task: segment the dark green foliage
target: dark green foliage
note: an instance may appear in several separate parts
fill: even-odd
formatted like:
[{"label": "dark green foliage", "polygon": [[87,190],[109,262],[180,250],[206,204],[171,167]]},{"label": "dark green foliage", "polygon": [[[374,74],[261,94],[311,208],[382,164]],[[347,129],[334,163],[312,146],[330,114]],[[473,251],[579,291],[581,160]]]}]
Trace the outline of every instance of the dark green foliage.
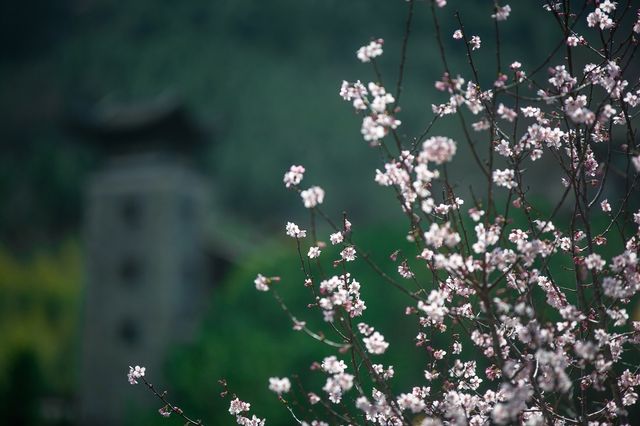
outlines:
[{"label": "dark green foliage", "polygon": [[[337,95],[341,80],[375,80],[371,67],[356,61],[355,50],[373,36],[385,38],[385,53],[380,62],[386,84],[391,91],[395,84],[406,9],[402,2],[358,0],[300,1],[197,0],[177,3],[142,0],[121,4],[101,0],[89,2],[59,2],[46,17],[18,6],[7,11],[6,19],[23,22],[15,28],[29,28],[29,32],[6,29],[27,54],[14,57],[0,71],[0,143],[5,149],[0,161],[0,197],[13,207],[0,215],[0,238],[29,247],[79,225],[83,183],[91,169],[100,163],[101,156],[87,141],[77,140],[72,144],[64,125],[69,111],[101,102],[147,100],[167,91],[177,93],[204,127],[211,130],[209,149],[198,161],[217,183],[219,205],[240,217],[268,226],[281,223],[274,219],[288,210],[287,195],[280,190],[281,173],[293,162],[305,164],[316,181],[327,188],[336,207],[369,217],[368,205],[375,205],[378,221],[391,217],[384,197],[368,188],[377,155],[359,140],[359,119]],[[443,73],[427,5],[417,4],[406,69],[400,134],[409,139],[418,135],[431,117],[431,104],[443,102],[447,95],[433,93],[433,81]],[[502,30],[504,63],[519,59],[527,68],[545,58],[540,47],[556,42],[553,32],[536,31],[535,47],[527,32],[543,12],[536,4],[518,5]],[[465,2],[461,13],[468,31],[483,36],[483,58],[494,60],[490,2]],[[456,27],[451,7],[441,10],[442,28],[452,70],[470,78],[460,44],[450,38]],[[479,62],[483,84],[490,85],[495,77],[495,64]],[[457,138],[457,121],[449,120],[433,130]],[[343,190],[343,181],[351,181],[359,196]],[[40,40],[35,44],[26,40],[27,34]]]},{"label": "dark green foliage", "polygon": [[7,371],[8,380],[5,386],[0,388],[0,408],[4,414],[4,421],[8,424],[29,426],[39,424],[39,403],[43,388],[43,378],[41,373],[37,355],[31,349],[15,352],[10,362]]}]

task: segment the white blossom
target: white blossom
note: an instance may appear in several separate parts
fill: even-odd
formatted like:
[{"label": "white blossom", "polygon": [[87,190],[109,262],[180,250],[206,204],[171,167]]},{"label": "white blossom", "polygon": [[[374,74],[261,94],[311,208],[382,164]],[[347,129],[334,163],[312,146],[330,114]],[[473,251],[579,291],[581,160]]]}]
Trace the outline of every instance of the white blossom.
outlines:
[{"label": "white blossom", "polygon": [[308,253],[307,252],[308,257],[312,259],[317,258],[320,256],[321,252],[320,248],[316,246],[313,246],[309,248]]},{"label": "white blossom", "polygon": [[506,5],[501,7],[497,5],[495,13],[490,16],[498,21],[502,21],[506,20],[509,16],[511,11],[511,7],[508,5]]},{"label": "white blossom", "polygon": [[383,51],[382,46],[384,42],[382,39],[377,39],[362,47],[357,51],[357,57],[362,63],[370,62],[372,59],[382,55]]},{"label": "white blossom", "polygon": [[145,376],[145,372],[146,368],[137,365],[134,367],[129,366],[129,372],[127,376],[128,378],[129,383],[133,385],[138,384],[137,378],[138,379],[139,379]]},{"label": "white blossom", "polygon": [[288,222],[286,226],[286,234],[291,237],[294,238],[305,238],[306,236],[306,230],[301,230],[295,223],[289,222]]},{"label": "white blossom", "polygon": [[291,388],[291,384],[289,379],[285,377],[286,378],[271,377],[269,380],[269,390],[270,390],[278,394],[288,393]]},{"label": "white blossom", "polygon": [[308,189],[300,192],[300,194],[303,200],[304,206],[307,208],[313,208],[320,204],[322,204],[324,200],[325,192],[321,187],[317,186],[313,186]]}]

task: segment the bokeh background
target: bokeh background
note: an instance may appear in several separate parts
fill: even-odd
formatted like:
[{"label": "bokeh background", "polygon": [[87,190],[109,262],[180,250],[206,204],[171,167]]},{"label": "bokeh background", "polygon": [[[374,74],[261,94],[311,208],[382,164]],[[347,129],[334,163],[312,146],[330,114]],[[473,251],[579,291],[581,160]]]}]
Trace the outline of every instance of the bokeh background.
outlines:
[{"label": "bokeh background", "polygon": [[[372,68],[355,60],[355,50],[372,38],[385,38],[385,53],[379,63],[387,86],[394,88],[407,5],[401,0],[301,0],[297,1],[199,0],[183,1],[35,0],[31,2],[3,1],[0,7],[0,201],[0,409],[3,419],[14,425],[136,424],[179,423],[158,418],[156,402],[143,389],[129,386],[125,376],[130,364],[148,365],[148,379],[168,390],[174,401],[207,424],[232,424],[216,380],[226,378],[232,390],[251,402],[256,414],[269,417],[270,424],[288,424],[290,419],[273,394],[266,391],[268,377],[308,372],[310,363],[329,353],[324,347],[291,330],[291,323],[269,295],[256,293],[252,283],[257,273],[282,276],[281,291],[299,317],[314,323],[304,308],[309,301],[291,242],[284,239],[283,226],[290,219],[305,225],[308,216],[297,195],[282,188],[282,174],[292,164],[306,165],[305,185],[319,184],[327,191],[325,210],[335,219],[348,212],[361,243],[390,272],[395,268],[387,255],[403,246],[404,224],[392,194],[372,182],[381,158],[359,138],[359,119],[337,94],[342,80],[374,80]],[[409,140],[419,134],[432,117],[431,104],[445,101],[432,87],[442,72],[427,2],[418,2],[409,46],[400,133]],[[416,325],[402,317],[403,299],[380,291],[379,279],[361,264],[353,270],[363,285],[368,321],[385,333],[396,350],[383,360],[394,365],[401,385],[410,386],[421,374],[421,354],[411,347]],[[518,3],[502,30],[504,64],[518,59],[526,68],[539,64],[561,36],[537,2]],[[457,26],[452,13],[459,9],[469,32],[482,36],[485,53],[494,49],[490,1],[465,1],[439,12],[451,67],[469,77],[463,53],[450,37]],[[464,190],[478,177],[467,152],[462,148],[450,172]],[[479,61],[482,80],[488,84],[496,77],[492,53]],[[433,132],[460,138],[457,120],[439,122]],[[321,377],[309,376],[303,383],[321,385]],[[540,180],[555,178],[540,172]]]}]

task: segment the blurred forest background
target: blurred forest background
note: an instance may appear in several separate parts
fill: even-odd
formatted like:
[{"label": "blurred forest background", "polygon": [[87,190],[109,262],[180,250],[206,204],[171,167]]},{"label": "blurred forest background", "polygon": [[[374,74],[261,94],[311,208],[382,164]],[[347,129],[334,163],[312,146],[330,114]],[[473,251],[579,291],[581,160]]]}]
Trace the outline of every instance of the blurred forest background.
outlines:
[{"label": "blurred forest background", "polygon": [[[308,171],[304,184],[319,184],[328,192],[324,209],[335,217],[347,210],[366,247],[402,248],[403,225],[392,195],[372,182],[380,158],[360,140],[359,120],[337,95],[341,80],[374,79],[371,68],[355,59],[355,50],[373,37],[386,39],[381,65],[387,87],[394,87],[407,5],[401,0],[302,0],[298,1],[196,0],[182,2],[135,0],[123,3],[101,0],[35,0],[31,2],[4,1],[0,7],[0,145],[0,407],[7,424],[76,424],[85,285],[84,193],[89,177],[105,163],[105,151],[70,131],[69,122],[78,113],[94,107],[149,101],[167,95],[180,100],[207,136],[204,148],[192,161],[211,183],[212,226],[222,228],[230,246],[242,239],[245,249],[215,286],[202,325],[190,343],[173,346],[162,371],[176,401],[209,424],[229,424],[227,404],[218,397],[217,379],[226,376],[233,390],[252,402],[257,414],[269,417],[271,424],[288,424],[286,412],[266,389],[269,376],[308,371],[309,363],[325,355],[323,348],[291,330],[289,322],[270,297],[255,292],[252,281],[257,273],[283,276],[282,293],[301,309],[307,301],[292,245],[282,237],[284,222],[294,219],[302,225],[307,217],[297,196],[284,190],[281,177],[290,164],[304,164]],[[409,50],[403,102],[401,135],[408,138],[419,135],[432,116],[431,104],[445,101],[432,87],[442,72],[427,2],[418,2]],[[522,61],[525,70],[540,63],[561,37],[541,8],[542,2],[517,3],[502,31],[504,63]],[[457,28],[452,15],[458,6],[469,32],[482,36],[485,53],[479,65],[485,85],[494,80],[492,2],[477,0],[452,5],[440,12],[450,66],[468,78],[463,53],[450,36]],[[404,309],[402,299],[380,299],[379,292],[367,289],[376,277],[360,266],[360,275],[371,323],[400,342],[416,334],[413,322],[389,323]],[[419,352],[396,346],[396,353],[383,361],[394,364],[403,384],[411,384],[411,374],[421,374]],[[463,148],[449,173],[465,187],[475,178],[469,157]],[[131,424],[159,424],[155,410],[138,410],[132,405],[126,417]],[[450,120],[436,126],[434,133],[460,137],[457,121]],[[122,365],[122,386],[112,392],[130,394],[145,392],[126,383],[127,365]],[[371,250],[392,271],[387,255]],[[132,359],[131,363],[145,364],[145,359]]]}]

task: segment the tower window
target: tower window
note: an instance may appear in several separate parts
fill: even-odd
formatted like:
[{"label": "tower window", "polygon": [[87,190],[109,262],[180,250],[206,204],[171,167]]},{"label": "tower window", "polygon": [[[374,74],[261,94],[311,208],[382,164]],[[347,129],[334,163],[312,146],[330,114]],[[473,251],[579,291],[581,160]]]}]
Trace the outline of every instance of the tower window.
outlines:
[{"label": "tower window", "polygon": [[133,196],[127,196],[122,200],[120,208],[123,224],[130,229],[137,229],[141,227],[142,221],[142,202],[140,198]]},{"label": "tower window", "polygon": [[143,270],[140,260],[134,256],[128,256],[121,260],[118,273],[120,279],[122,283],[128,287],[132,287],[136,286],[140,284],[142,280]]},{"label": "tower window", "polygon": [[134,346],[139,342],[141,335],[138,325],[130,318],[124,318],[120,323],[117,331],[119,339],[129,346]]}]

